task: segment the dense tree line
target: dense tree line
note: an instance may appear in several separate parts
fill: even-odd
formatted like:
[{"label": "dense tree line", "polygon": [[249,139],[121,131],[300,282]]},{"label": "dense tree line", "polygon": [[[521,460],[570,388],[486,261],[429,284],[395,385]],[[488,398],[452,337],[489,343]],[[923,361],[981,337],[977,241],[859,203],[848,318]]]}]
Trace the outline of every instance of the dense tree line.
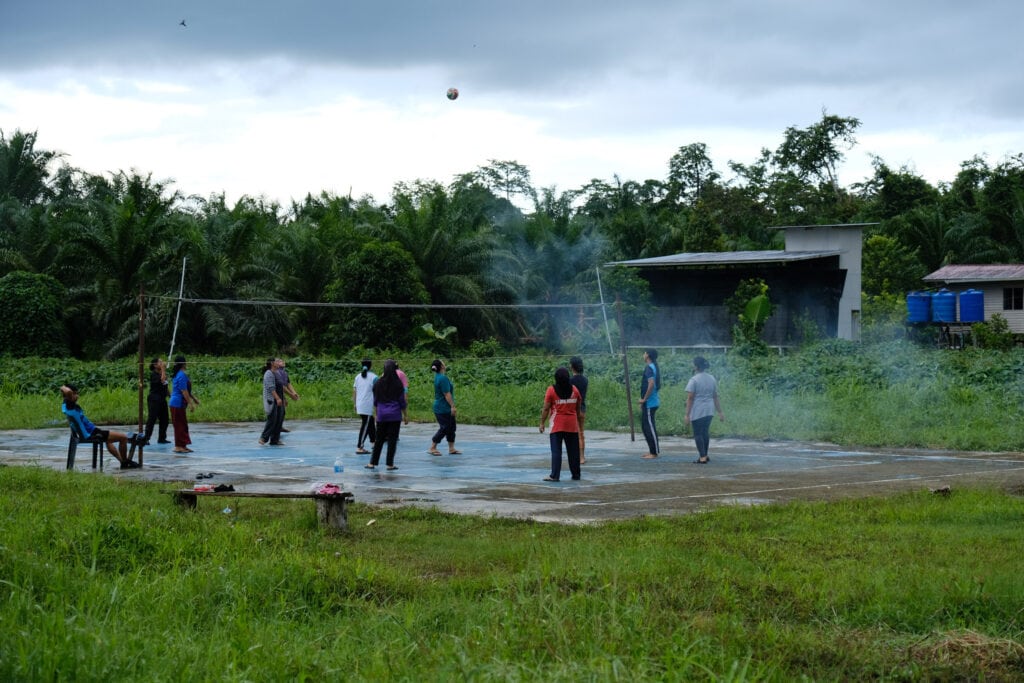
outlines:
[{"label": "dense tree line", "polygon": [[[174,328],[182,264],[187,262],[183,297],[214,301],[181,306],[176,345],[193,353],[242,353],[288,349],[311,353],[344,351],[356,346],[409,348],[430,338],[427,330],[456,330],[445,342],[462,346],[492,338],[508,345],[527,343],[548,347],[601,348],[604,323],[592,308],[516,307],[525,304],[584,304],[598,301],[598,267],[611,261],[687,252],[781,248],[782,234],[770,226],[877,221],[865,234],[864,286],[867,297],[896,297],[921,286],[920,277],[947,263],[1018,262],[1024,260],[1024,155],[1010,156],[993,166],[979,156],[963,162],[954,180],[935,187],[908,168],[893,169],[876,157],[871,177],[844,187],[836,170],[855,143],[859,120],[826,113],[808,128],[788,127],[777,150],[762,149],[752,163],[730,162],[728,180],[714,166],[703,142],[682,146],[668,160],[666,178],[641,180],[595,179],[578,189],[534,188],[527,168],[514,161],[494,160],[445,184],[434,180],[399,182],[388,202],[320,193],[285,206],[248,195],[229,205],[223,195],[192,197],[149,175],[125,170],[96,175],[69,166],[58,153],[39,148],[36,132],[0,133],[0,297],[6,314],[0,328],[0,353],[19,355],[73,355],[85,358],[130,356],[137,347],[140,291],[145,293],[147,348],[166,348]],[[641,324],[646,285],[625,269],[601,269],[605,298],[621,297],[633,324]],[[238,305],[232,301],[343,304],[347,306]],[[355,304],[389,304],[385,309]]]}]

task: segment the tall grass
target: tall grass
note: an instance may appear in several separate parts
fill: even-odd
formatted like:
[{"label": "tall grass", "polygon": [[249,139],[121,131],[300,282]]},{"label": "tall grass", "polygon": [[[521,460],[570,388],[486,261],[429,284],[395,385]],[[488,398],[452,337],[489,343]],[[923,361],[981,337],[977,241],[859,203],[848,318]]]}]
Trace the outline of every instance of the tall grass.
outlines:
[{"label": "tall grass", "polygon": [[[924,349],[902,341],[860,345],[833,340],[782,356],[748,359],[727,355],[712,356],[712,372],[718,377],[726,421],[713,421],[712,436],[770,439],[823,440],[846,445],[905,446],[1006,451],[1024,448],[1024,363],[1024,350],[998,351]],[[460,358],[452,362],[450,371],[463,423],[532,426],[538,417],[545,388],[565,358],[532,354],[510,358]],[[206,359],[190,359],[190,370],[203,405],[189,418],[198,421],[262,421],[258,368],[248,359]],[[0,389],[0,428],[32,428],[62,423],[53,369],[36,361],[11,361]],[[289,362],[293,382],[303,398],[288,405],[290,419],[352,417],[352,360],[301,358]],[[121,364],[80,364],[60,368],[59,373],[91,378],[95,385],[79,383],[86,412],[97,423],[131,425],[139,420],[134,362]],[[591,385],[588,397],[588,427],[622,432],[630,423],[622,360],[615,355],[586,357]],[[685,384],[691,373],[691,354],[665,352],[660,360],[664,380],[658,422],[662,434],[685,435]],[[415,421],[432,422],[433,375],[426,369],[427,359],[401,359],[410,379],[410,417]],[[638,362],[631,358],[633,412],[637,413]]]},{"label": "tall grass", "polygon": [[414,509],[380,510],[354,505],[351,532],[336,536],[318,528],[309,501],[269,500],[241,501],[229,515],[208,504],[193,513],[178,509],[158,485],[29,467],[0,468],[0,680],[545,680],[949,680],[1009,680],[1024,677],[1024,647],[1020,644],[1024,583],[1018,560],[1024,552],[1024,499],[996,490],[958,490],[949,499],[918,492],[890,498],[723,509],[672,519],[648,519],[581,527],[459,516]]}]

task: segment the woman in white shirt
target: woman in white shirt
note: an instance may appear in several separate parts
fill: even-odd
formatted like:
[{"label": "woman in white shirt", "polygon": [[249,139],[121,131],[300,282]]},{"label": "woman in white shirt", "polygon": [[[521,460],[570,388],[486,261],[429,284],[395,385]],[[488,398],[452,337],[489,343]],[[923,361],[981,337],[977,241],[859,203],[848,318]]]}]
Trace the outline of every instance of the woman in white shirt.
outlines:
[{"label": "woman in white shirt", "polygon": [[374,416],[373,393],[373,386],[377,376],[370,369],[372,362],[368,359],[363,359],[361,371],[355,377],[353,387],[353,400],[356,412],[362,418],[357,443],[356,454],[367,454],[371,452],[364,447],[366,439],[372,444],[376,441],[376,428]]}]

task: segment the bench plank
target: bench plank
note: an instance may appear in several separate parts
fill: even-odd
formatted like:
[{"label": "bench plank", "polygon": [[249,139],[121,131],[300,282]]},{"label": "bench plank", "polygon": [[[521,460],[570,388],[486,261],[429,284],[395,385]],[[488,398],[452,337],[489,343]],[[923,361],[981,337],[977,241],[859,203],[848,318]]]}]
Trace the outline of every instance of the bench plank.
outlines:
[{"label": "bench plank", "polygon": [[177,489],[163,492],[172,495],[176,503],[190,509],[196,509],[198,497],[271,498],[313,499],[316,504],[318,521],[322,526],[343,531],[347,530],[347,504],[355,499],[351,492],[324,494],[312,492],[293,492],[225,491],[202,491],[191,489]]}]

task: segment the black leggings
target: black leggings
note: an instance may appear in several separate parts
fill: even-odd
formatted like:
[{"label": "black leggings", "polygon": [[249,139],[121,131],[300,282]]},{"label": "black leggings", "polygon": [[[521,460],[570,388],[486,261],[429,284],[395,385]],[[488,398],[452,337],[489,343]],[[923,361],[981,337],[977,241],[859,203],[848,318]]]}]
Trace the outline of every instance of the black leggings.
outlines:
[{"label": "black leggings", "polygon": [[158,438],[159,442],[166,442],[168,433],[169,415],[167,400],[162,396],[149,395],[147,398],[148,414],[144,438],[148,441],[151,437],[155,426],[159,423]]},{"label": "black leggings", "polygon": [[706,458],[708,454],[710,437],[709,431],[713,416],[708,415],[691,421],[693,432],[694,440],[700,459]]}]

